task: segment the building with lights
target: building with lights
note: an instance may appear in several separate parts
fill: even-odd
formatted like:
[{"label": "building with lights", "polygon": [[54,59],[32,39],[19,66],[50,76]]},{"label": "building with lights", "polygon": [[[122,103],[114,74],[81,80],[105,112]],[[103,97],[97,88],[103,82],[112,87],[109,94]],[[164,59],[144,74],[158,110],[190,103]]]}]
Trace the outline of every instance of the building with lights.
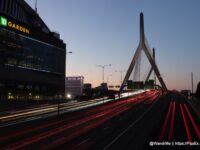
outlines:
[{"label": "building with lights", "polygon": [[65,91],[67,99],[72,99],[78,96],[81,96],[83,92],[84,82],[84,77],[82,76],[73,76],[69,77],[66,77],[65,82]]},{"label": "building with lights", "polygon": [[35,10],[34,10],[23,0],[0,0],[0,100],[23,100],[32,99],[36,100],[41,99],[54,99],[65,95],[65,73],[66,45],[60,38],[59,34],[51,31]]}]

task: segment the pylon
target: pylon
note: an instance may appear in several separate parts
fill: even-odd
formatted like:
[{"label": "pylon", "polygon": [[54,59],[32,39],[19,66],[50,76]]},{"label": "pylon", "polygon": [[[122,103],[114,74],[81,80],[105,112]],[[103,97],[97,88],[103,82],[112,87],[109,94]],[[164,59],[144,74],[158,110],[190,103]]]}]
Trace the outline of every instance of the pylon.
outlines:
[{"label": "pylon", "polygon": [[163,90],[167,91],[167,88],[162,77],[161,76],[158,68],[155,62],[153,57],[150,52],[150,49],[147,43],[146,44],[146,40],[144,32],[144,18],[143,13],[140,13],[140,39],[139,46],[137,48],[130,65],[125,77],[120,88],[120,91],[122,91],[126,84],[128,79],[129,79],[131,72],[132,72],[135,65],[138,59],[139,55],[139,53],[143,50],[149,61],[151,65],[151,66],[155,73],[163,89]]}]

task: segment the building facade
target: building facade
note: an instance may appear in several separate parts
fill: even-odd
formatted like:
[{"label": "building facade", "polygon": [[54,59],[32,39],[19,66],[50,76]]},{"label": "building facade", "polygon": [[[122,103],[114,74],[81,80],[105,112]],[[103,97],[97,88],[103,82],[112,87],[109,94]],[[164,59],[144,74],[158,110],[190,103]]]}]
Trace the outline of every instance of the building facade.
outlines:
[{"label": "building facade", "polygon": [[[66,77],[65,82],[65,91],[67,98],[74,98],[78,96],[81,96],[83,92],[84,81],[84,77],[82,76],[73,76],[69,77]],[[70,95],[70,97],[67,96]]]},{"label": "building facade", "polygon": [[23,0],[0,0],[0,99],[3,100],[14,99],[12,100],[41,99],[54,99],[61,96],[64,96],[65,90],[65,74],[66,44],[59,38],[59,34],[50,31],[48,27],[34,10]]}]

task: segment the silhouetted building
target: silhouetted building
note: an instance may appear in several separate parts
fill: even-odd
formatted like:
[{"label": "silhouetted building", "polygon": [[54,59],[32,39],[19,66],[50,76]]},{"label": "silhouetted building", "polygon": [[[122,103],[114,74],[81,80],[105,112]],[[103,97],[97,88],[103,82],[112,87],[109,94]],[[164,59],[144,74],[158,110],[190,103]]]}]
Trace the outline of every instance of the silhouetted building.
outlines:
[{"label": "silhouetted building", "polygon": [[196,95],[198,97],[200,97],[200,81],[197,86]]},{"label": "silhouetted building", "polygon": [[92,89],[92,84],[88,83],[87,83],[83,85],[83,90],[87,91],[91,91]]},{"label": "silhouetted building", "polygon": [[66,46],[64,42],[59,38],[59,34],[50,31],[48,27],[35,11],[23,0],[0,0],[0,99],[54,99],[64,94],[65,90],[65,68],[66,50]]},{"label": "silhouetted building", "polygon": [[101,85],[95,88],[97,89],[101,92],[109,91],[108,90],[108,88],[107,83],[101,83]]},{"label": "silhouetted building", "polygon": [[[74,98],[78,96],[82,95],[83,92],[84,78],[83,76],[73,76],[69,77],[66,77],[65,82],[65,92],[67,97],[70,98]],[[68,96],[69,95],[71,96]]]}]

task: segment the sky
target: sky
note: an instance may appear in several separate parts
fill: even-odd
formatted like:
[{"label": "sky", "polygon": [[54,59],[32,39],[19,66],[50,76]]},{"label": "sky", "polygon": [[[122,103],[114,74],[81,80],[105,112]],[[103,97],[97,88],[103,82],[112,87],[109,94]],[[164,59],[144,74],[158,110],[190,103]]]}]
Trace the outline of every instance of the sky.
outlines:
[{"label": "sky", "polygon": [[[179,90],[186,89],[191,89],[191,71],[194,75],[194,88],[196,89],[197,84],[200,80],[200,21],[200,8],[199,10],[200,0],[114,0],[38,0],[38,12],[40,16],[45,22],[49,28],[53,31],[59,32],[61,37],[67,45],[67,51],[72,51],[72,54],[67,54],[66,67],[66,76],[84,76],[84,83],[91,83],[95,86],[99,85],[102,81],[102,69],[95,66],[98,65],[103,65],[112,64],[112,67],[105,67],[105,81],[108,80],[109,84],[116,85],[120,85],[120,73],[115,72],[115,70],[127,70],[137,47],[139,43],[139,16],[140,12],[144,13],[145,32],[150,48],[156,48],[156,62],[168,89],[175,89]],[[35,0],[26,0],[31,7],[35,8]]]}]

